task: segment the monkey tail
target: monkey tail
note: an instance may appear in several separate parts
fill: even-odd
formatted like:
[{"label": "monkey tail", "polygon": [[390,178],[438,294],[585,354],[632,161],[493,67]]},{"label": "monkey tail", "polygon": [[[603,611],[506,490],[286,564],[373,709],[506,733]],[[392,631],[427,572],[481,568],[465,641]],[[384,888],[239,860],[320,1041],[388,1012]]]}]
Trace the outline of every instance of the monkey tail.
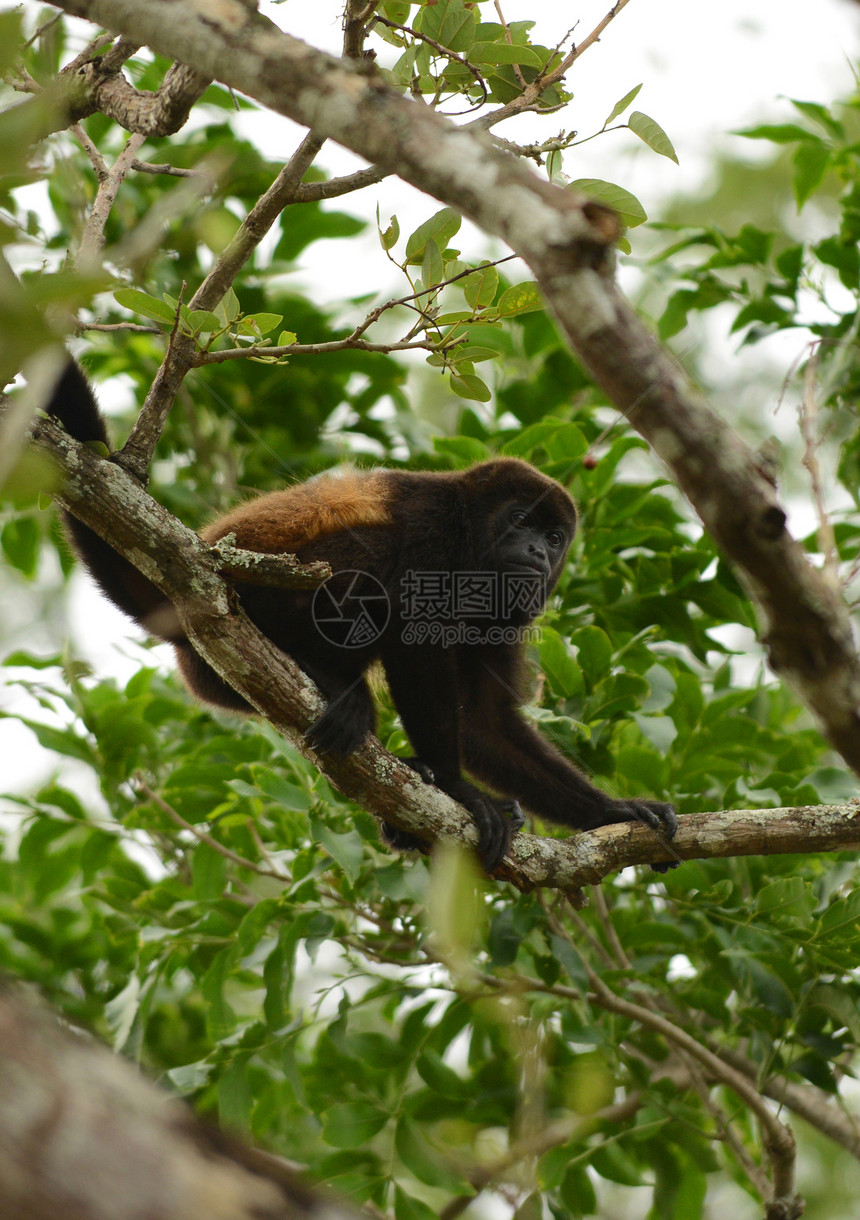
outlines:
[{"label": "monkey tail", "polygon": [[[106,596],[121,610],[152,634],[169,642],[179,642],[185,638],[180,628],[172,605],[160,590],[96,533],[63,509],[63,520],[74,549]],[[107,428],[90,385],[77,363],[69,360],[45,408],[48,414],[58,420],[72,437],[83,443],[97,441],[109,447]]]},{"label": "monkey tail", "polygon": [[109,441],[105,422],[89,384],[80,367],[76,362],[69,360],[55,386],[51,399],[46,408],[47,412],[59,421],[72,437],[83,443],[98,441],[109,447]]}]

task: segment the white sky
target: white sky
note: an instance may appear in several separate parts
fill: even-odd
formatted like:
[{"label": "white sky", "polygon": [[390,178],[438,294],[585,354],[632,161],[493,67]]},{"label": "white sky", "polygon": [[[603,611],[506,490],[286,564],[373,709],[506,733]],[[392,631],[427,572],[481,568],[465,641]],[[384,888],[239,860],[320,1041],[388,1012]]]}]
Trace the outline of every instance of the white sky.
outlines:
[{"label": "white sky", "polygon": [[[565,126],[585,135],[599,128],[617,100],[638,82],[644,85],[634,105],[651,116],[667,131],[679,155],[680,166],[654,154],[629,133],[615,133],[584,145],[566,156],[565,171],[570,177],[596,177],[619,181],[640,198],[649,213],[678,189],[708,194],[708,167],[715,152],[723,148],[737,155],[754,155],[749,143],[726,133],[751,122],[792,117],[785,97],[826,102],[851,91],[853,78],[849,64],[860,44],[860,7],[845,0],[761,0],[724,0],[718,7],[684,0],[633,0],[578,62],[567,82],[576,97],[566,113],[541,119],[524,115],[496,132],[518,142],[546,138]],[[134,628],[81,578],[74,585],[70,615],[77,650],[99,671],[128,677],[135,668]],[[297,273],[301,284],[332,282],[341,298],[377,285],[382,292],[398,285],[381,281],[384,269],[372,236],[366,243],[367,262],[351,248],[348,262],[335,243],[318,243],[305,254]],[[527,15],[538,23],[532,37],[553,46],[576,20],[578,39],[584,38],[610,6],[608,0],[571,4],[553,0],[535,0],[528,6],[511,1],[504,7],[510,21]],[[279,6],[265,2],[261,6],[282,28],[337,54],[341,43],[339,6],[315,0],[292,0]],[[389,182],[332,204],[372,220],[378,201],[385,221],[395,211],[407,232],[439,206],[405,185]],[[27,729],[0,719],[0,758],[3,762],[2,788],[11,791],[50,769],[54,761],[43,757]],[[268,154],[288,156],[301,132],[295,125],[273,116],[237,115],[246,134],[262,142]],[[327,144],[319,161],[332,173],[349,172],[363,163],[347,152]],[[494,6],[485,2],[481,15],[494,21]],[[8,711],[15,703],[4,695],[3,706]],[[332,277],[332,257],[340,260]]]}]

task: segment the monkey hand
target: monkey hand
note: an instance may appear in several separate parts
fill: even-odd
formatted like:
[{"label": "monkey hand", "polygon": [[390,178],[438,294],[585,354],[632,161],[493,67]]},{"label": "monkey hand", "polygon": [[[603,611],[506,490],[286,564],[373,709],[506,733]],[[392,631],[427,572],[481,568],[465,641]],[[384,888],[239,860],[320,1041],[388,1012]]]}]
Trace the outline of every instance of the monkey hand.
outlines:
[{"label": "monkey hand", "polygon": [[[470,811],[479,833],[478,854],[482,864],[489,874],[498,868],[514,834],[523,826],[525,819],[518,801],[491,798],[466,781],[459,780],[445,786],[445,791]],[[381,828],[383,839],[396,849],[403,851],[419,851],[427,855],[429,846],[416,836],[383,821]],[[401,759],[427,783],[436,783],[433,770],[418,757],[412,756]]]},{"label": "monkey hand", "polygon": [[500,865],[510,845],[513,835],[524,825],[524,817],[519,803],[515,800],[492,798],[465,780],[457,780],[445,786],[444,790],[467,809],[471,815],[478,832],[477,854],[486,872],[491,875]]},{"label": "monkey hand", "polygon": [[[614,822],[636,822],[650,828],[664,844],[675,836],[678,824],[677,817],[671,804],[646,799],[610,800],[607,810],[607,815],[603,824]],[[679,861],[669,861],[650,864],[651,870],[664,874],[673,868],[678,867]]]}]

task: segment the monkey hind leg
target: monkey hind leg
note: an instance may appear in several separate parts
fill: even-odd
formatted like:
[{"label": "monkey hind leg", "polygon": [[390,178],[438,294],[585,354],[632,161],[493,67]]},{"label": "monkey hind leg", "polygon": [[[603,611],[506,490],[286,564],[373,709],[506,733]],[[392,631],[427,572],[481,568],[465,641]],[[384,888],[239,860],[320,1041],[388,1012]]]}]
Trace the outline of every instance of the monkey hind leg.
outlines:
[{"label": "monkey hind leg", "polygon": [[350,754],[360,746],[367,736],[375,731],[376,717],[372,697],[363,675],[359,673],[351,682],[345,683],[342,678],[333,676],[317,665],[296,657],[297,662],[317,684],[328,701],[324,711],[305,733],[306,742],[318,753],[331,753],[341,757]]},{"label": "monkey hind leg", "polygon": [[188,690],[201,700],[212,705],[243,714],[254,714],[256,709],[227,683],[210,665],[199,656],[188,641],[173,642],[178,666]]}]

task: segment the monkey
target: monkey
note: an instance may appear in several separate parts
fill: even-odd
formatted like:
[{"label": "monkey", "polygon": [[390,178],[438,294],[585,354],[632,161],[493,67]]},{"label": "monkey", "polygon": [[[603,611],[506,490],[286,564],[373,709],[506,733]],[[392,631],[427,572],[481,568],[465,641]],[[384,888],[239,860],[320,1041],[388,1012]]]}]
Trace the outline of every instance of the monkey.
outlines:
[{"label": "monkey", "polygon": [[[339,477],[329,474],[242,502],[200,532],[210,545],[232,534],[238,547],[261,553],[295,553],[302,562],[325,560],[333,576],[315,592],[236,583],[238,598],[255,625],[311,678],[326,699],[326,708],[305,734],[308,745],[321,754],[349,755],[375,730],[376,714],[366,675],[371,664],[380,660],[398,714],[415,754],[407,761],[420,775],[466,807],[478,831],[478,857],[489,875],[497,870],[524,818],[523,807],[556,824],[585,831],[613,823],[642,822],[667,841],[674,837],[678,822],[671,804],[649,799],[616,799],[599,790],[520,715],[525,675],[523,632],[541,611],[560,577],[577,524],[577,510],[566,488],[522,460],[499,456],[463,470],[434,472],[376,468]],[[195,651],[162,592],[88,527],[64,513],[73,546],[105,595],[140,626],[172,644],[186,687],[202,701],[241,714],[256,710]],[[91,387],[77,363],[68,362],[45,409],[78,441],[108,443],[107,429]],[[414,835],[383,825],[388,842],[404,851],[424,846]]]}]

